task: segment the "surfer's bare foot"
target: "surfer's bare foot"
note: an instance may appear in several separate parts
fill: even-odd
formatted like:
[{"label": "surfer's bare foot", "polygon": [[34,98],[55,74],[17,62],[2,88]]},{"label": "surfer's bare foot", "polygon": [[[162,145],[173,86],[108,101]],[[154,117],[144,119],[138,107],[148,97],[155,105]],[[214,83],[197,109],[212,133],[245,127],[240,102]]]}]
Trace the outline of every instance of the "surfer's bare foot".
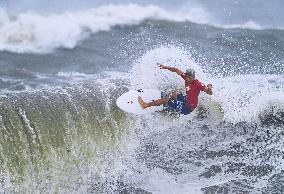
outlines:
[{"label": "surfer's bare foot", "polygon": [[142,109],[148,108],[147,107],[147,105],[146,104],[140,96],[138,96],[138,101]]}]

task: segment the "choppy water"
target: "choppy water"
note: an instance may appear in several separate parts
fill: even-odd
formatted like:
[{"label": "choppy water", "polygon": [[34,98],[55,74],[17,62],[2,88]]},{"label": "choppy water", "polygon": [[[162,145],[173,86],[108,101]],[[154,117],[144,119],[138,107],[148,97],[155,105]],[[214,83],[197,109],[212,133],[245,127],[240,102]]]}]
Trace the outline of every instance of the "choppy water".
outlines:
[{"label": "choppy water", "polygon": [[[0,193],[284,193],[283,141],[284,115],[284,41],[282,1],[218,1],[182,1],[178,3],[171,1],[144,2],[126,1],[69,1],[19,1],[0,1],[0,164]],[[167,112],[141,116],[125,114],[115,106],[115,99],[125,91],[138,88],[150,88],[168,91],[183,88],[183,81],[173,73],[158,69],[157,61],[185,69],[189,67],[196,69],[198,79],[205,83],[213,83],[215,95],[209,96],[204,94],[200,95],[200,106],[191,115],[183,116]]]}]

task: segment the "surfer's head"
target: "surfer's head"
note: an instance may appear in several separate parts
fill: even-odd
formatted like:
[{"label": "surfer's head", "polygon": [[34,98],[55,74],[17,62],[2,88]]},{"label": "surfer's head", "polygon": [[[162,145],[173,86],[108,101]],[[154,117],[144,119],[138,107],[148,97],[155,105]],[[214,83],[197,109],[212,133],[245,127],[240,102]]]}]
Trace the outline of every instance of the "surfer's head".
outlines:
[{"label": "surfer's head", "polygon": [[195,73],[194,69],[187,69],[186,71],[186,75],[193,77],[195,77]]},{"label": "surfer's head", "polygon": [[187,69],[185,75],[186,73],[187,77],[186,81],[190,82],[190,83],[194,81],[195,77],[195,73],[194,69]]}]

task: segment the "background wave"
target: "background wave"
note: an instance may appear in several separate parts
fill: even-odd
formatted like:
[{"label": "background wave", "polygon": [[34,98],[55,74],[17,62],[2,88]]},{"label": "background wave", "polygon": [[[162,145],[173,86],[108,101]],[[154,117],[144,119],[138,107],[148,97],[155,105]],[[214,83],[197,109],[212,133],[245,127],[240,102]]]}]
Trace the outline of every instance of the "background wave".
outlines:
[{"label": "background wave", "polygon": [[[248,16],[238,21],[230,18],[234,17],[238,18],[240,13],[232,14],[233,10],[239,11],[245,8],[244,2],[238,2],[232,5],[227,3],[219,4],[224,14],[224,21],[217,14],[216,8],[209,9],[210,3],[206,1],[202,5],[195,2],[188,1],[177,5],[170,9],[174,2],[169,2],[164,5],[159,3],[155,4],[139,3],[135,4],[131,3],[119,4],[88,3],[91,7],[87,7],[84,3],[76,9],[73,8],[61,10],[61,12],[49,10],[42,14],[40,7],[37,7],[38,3],[34,2],[29,4],[35,4],[35,8],[31,7],[26,7],[21,11],[11,14],[10,9],[18,3],[20,7],[23,6],[23,2],[17,1],[6,5],[2,2],[4,8],[0,12],[1,17],[0,22],[0,50],[22,53],[32,52],[33,53],[46,53],[51,52],[55,49],[61,47],[71,49],[75,47],[79,42],[87,38],[90,34],[102,31],[109,31],[113,26],[136,25],[148,19],[172,21],[179,22],[188,21],[200,24],[207,24],[224,28],[233,28],[254,29],[259,30],[267,28],[272,28],[281,29],[284,24],[268,25],[272,23],[265,22],[264,25],[257,15],[262,11],[258,10],[255,16]],[[62,7],[61,3],[49,2],[47,7]],[[271,19],[278,9],[274,7],[276,10],[272,9],[268,13]],[[259,3],[253,2],[252,6],[264,7],[265,3]]]},{"label": "background wave", "polygon": [[53,0],[49,1],[38,1],[19,0],[15,1],[2,1],[1,6],[9,12],[7,13],[16,14],[30,11],[47,14],[48,13],[61,13],[67,11],[86,10],[90,8],[94,8],[110,4],[123,5],[132,4],[136,4],[141,6],[154,5],[166,10],[171,13],[180,13],[180,15],[184,15],[191,14],[192,18],[197,20],[192,21],[199,23],[202,18],[207,15],[209,20],[210,24],[219,24],[223,25],[238,24],[242,24],[253,21],[263,27],[274,28],[283,27],[283,12],[282,14],[283,4],[281,0],[276,0],[272,2],[253,0],[248,2],[244,0],[230,1],[222,0],[217,2],[213,2],[209,0],[200,1],[192,0],[188,0],[177,2],[173,0],[159,0],[154,2],[147,0],[142,1],[130,0],[110,0],[106,2],[100,0],[82,1],[78,2],[73,0],[67,2],[63,0],[57,1]]},{"label": "background wave", "polygon": [[6,50],[19,53],[28,52],[43,53],[50,52],[55,48],[62,47],[71,49],[75,47],[78,42],[83,39],[91,33],[95,33],[101,31],[109,31],[111,27],[118,26],[139,24],[141,22],[147,19],[166,19],[174,21],[183,21],[195,16],[192,14],[182,15],[170,13],[165,10],[153,5],[145,6],[141,6],[133,4],[128,5],[108,5],[84,11],[70,12],[66,12],[62,14],[54,14],[46,16],[28,13],[16,15],[16,18],[10,18],[2,11],[2,18],[0,32],[1,38],[0,43],[0,50]]}]

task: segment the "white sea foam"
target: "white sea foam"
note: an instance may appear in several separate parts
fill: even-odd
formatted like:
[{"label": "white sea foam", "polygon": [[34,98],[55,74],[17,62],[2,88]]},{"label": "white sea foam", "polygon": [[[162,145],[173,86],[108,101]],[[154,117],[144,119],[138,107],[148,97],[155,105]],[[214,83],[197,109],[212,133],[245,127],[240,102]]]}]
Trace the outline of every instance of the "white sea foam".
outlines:
[{"label": "white sea foam", "polygon": [[216,97],[222,101],[222,105],[224,109],[224,119],[230,122],[235,123],[243,121],[250,122],[259,122],[259,116],[267,112],[271,112],[273,108],[283,111],[284,109],[284,91],[283,93],[284,84],[283,86],[284,80],[280,77],[282,76],[274,75],[265,76],[261,75],[241,75],[243,76],[227,77],[219,79],[215,79],[216,88],[215,93]]},{"label": "white sea foam", "polygon": [[284,78],[279,75],[246,75],[231,77],[222,77],[224,78],[215,77],[205,73],[200,64],[194,62],[189,52],[181,48],[170,46],[168,47],[162,47],[149,51],[135,63],[131,72],[132,78],[131,84],[133,88],[151,88],[168,91],[175,89],[179,89],[183,90],[184,85],[183,80],[171,72],[166,70],[160,70],[157,65],[158,62],[177,67],[183,70],[190,68],[194,68],[197,73],[197,78],[202,82],[206,84],[211,83],[213,84],[213,95],[209,96],[202,92],[200,100],[200,104],[207,104],[209,101],[209,106],[221,106],[224,112],[224,116],[223,119],[228,122],[236,123],[244,121],[251,122],[259,122],[259,116],[268,112],[273,108],[283,111],[284,109],[284,97],[283,88]]},{"label": "white sea foam", "polygon": [[183,83],[181,79],[175,79],[177,78],[172,72],[165,70],[160,70],[157,63],[162,63],[168,65],[179,67],[181,69],[185,70],[189,68],[194,68],[199,78],[204,78],[206,77],[202,69],[191,57],[190,53],[186,51],[182,48],[178,48],[173,46],[165,46],[149,51],[142,56],[133,66],[133,71],[131,72],[133,80],[131,82],[133,88],[153,88],[163,90],[176,84],[177,88],[183,87]]}]

